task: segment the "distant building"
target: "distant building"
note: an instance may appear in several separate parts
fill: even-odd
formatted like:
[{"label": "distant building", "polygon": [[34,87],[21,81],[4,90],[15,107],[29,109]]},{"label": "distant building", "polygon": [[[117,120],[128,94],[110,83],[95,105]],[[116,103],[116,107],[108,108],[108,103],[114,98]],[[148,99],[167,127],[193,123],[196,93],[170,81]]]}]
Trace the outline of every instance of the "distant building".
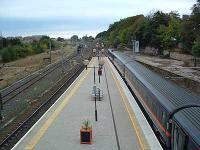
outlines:
[{"label": "distant building", "polygon": [[27,36],[22,39],[22,42],[25,43],[29,43],[35,41],[33,40],[38,41],[43,37],[41,36],[45,36],[43,35],[33,35],[31,36]]},{"label": "distant building", "polygon": [[14,38],[20,39],[22,42],[23,38],[22,36],[21,36],[17,36]]},{"label": "distant building", "polygon": [[16,37],[7,37],[8,40],[18,39]]},{"label": "distant building", "polygon": [[187,14],[183,15],[182,14],[182,19],[185,20],[189,19],[190,17],[190,15],[185,15]]},{"label": "distant building", "polygon": [[63,42],[64,40],[64,38],[59,37],[58,36],[57,41]]}]

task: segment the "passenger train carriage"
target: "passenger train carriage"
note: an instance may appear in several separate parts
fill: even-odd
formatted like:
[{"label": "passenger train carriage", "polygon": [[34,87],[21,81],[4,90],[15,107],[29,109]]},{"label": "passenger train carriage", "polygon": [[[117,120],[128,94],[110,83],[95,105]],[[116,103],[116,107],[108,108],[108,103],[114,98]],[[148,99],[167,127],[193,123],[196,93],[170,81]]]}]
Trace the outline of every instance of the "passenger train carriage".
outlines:
[{"label": "passenger train carriage", "polygon": [[143,108],[147,113],[154,130],[158,136],[160,140],[165,146],[166,149],[181,150],[200,150],[200,97],[194,95],[187,92],[183,89],[173,84],[150,70],[125,54],[124,53],[110,50],[108,50],[109,57],[112,62],[119,71],[125,80],[131,88],[138,99]]}]

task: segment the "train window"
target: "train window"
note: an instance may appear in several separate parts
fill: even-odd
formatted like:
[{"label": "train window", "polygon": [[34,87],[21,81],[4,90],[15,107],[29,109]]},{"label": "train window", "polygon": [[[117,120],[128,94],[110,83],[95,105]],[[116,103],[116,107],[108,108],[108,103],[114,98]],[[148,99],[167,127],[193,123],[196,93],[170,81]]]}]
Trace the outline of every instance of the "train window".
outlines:
[{"label": "train window", "polygon": [[159,112],[162,112],[162,108],[160,107],[159,106],[156,102],[156,108],[155,106],[157,113],[156,111],[157,115],[157,117],[161,122],[162,118],[162,113]]},{"label": "train window", "polygon": [[165,119],[166,115],[165,112],[162,112],[162,119],[163,123],[165,123]]},{"label": "train window", "polygon": [[184,132],[177,126],[174,124],[173,129],[172,144],[172,149],[175,150],[184,150],[185,142],[185,138],[186,140]]}]

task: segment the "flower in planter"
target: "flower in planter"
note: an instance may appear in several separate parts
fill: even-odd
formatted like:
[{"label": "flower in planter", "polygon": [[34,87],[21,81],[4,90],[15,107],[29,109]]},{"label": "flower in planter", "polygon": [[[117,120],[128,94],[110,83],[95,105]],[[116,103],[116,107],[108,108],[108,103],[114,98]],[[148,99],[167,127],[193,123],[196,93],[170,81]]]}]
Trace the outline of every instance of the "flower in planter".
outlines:
[{"label": "flower in planter", "polygon": [[89,120],[85,120],[83,123],[83,124],[80,130],[80,143],[83,144],[92,144],[92,128],[90,124],[90,121]]}]

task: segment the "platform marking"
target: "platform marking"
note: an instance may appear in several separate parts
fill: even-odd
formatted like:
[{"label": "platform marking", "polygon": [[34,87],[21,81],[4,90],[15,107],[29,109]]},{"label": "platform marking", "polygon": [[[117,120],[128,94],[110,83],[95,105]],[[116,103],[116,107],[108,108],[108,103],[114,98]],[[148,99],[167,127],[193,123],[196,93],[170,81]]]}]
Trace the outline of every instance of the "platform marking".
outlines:
[{"label": "platform marking", "polygon": [[118,148],[118,150],[120,150],[120,146],[118,134],[116,127],[115,118],[113,110],[111,98],[110,93],[110,89],[109,91],[107,76],[105,66],[104,68],[104,72],[106,81],[106,85],[108,93],[110,105],[112,117],[113,123],[115,134],[117,144]]},{"label": "platform marking", "polygon": [[[69,101],[76,92],[84,80],[91,71],[91,69],[87,69],[89,70],[85,70],[85,72],[83,76],[74,87],[69,93],[65,99],[63,101],[53,113],[48,119],[42,126],[32,139],[26,146],[25,148],[26,150],[30,150],[34,149],[34,148],[46,132],[50,126],[51,126],[54,121],[65,107],[69,102]],[[94,60],[91,64],[93,65],[94,64]]]},{"label": "platform marking", "polygon": [[146,147],[148,147],[144,138],[141,137],[144,137],[140,131],[140,128],[136,120],[135,120],[136,118],[134,114],[130,108],[129,107],[126,101],[127,101],[127,99],[123,91],[121,86],[120,85],[119,81],[117,80],[115,75],[114,74],[112,70],[111,69],[111,73],[114,80],[116,84],[122,98],[122,100],[126,109],[126,111],[127,111],[133,127],[135,132],[136,132],[137,137],[141,146],[142,150],[149,149]]}]

